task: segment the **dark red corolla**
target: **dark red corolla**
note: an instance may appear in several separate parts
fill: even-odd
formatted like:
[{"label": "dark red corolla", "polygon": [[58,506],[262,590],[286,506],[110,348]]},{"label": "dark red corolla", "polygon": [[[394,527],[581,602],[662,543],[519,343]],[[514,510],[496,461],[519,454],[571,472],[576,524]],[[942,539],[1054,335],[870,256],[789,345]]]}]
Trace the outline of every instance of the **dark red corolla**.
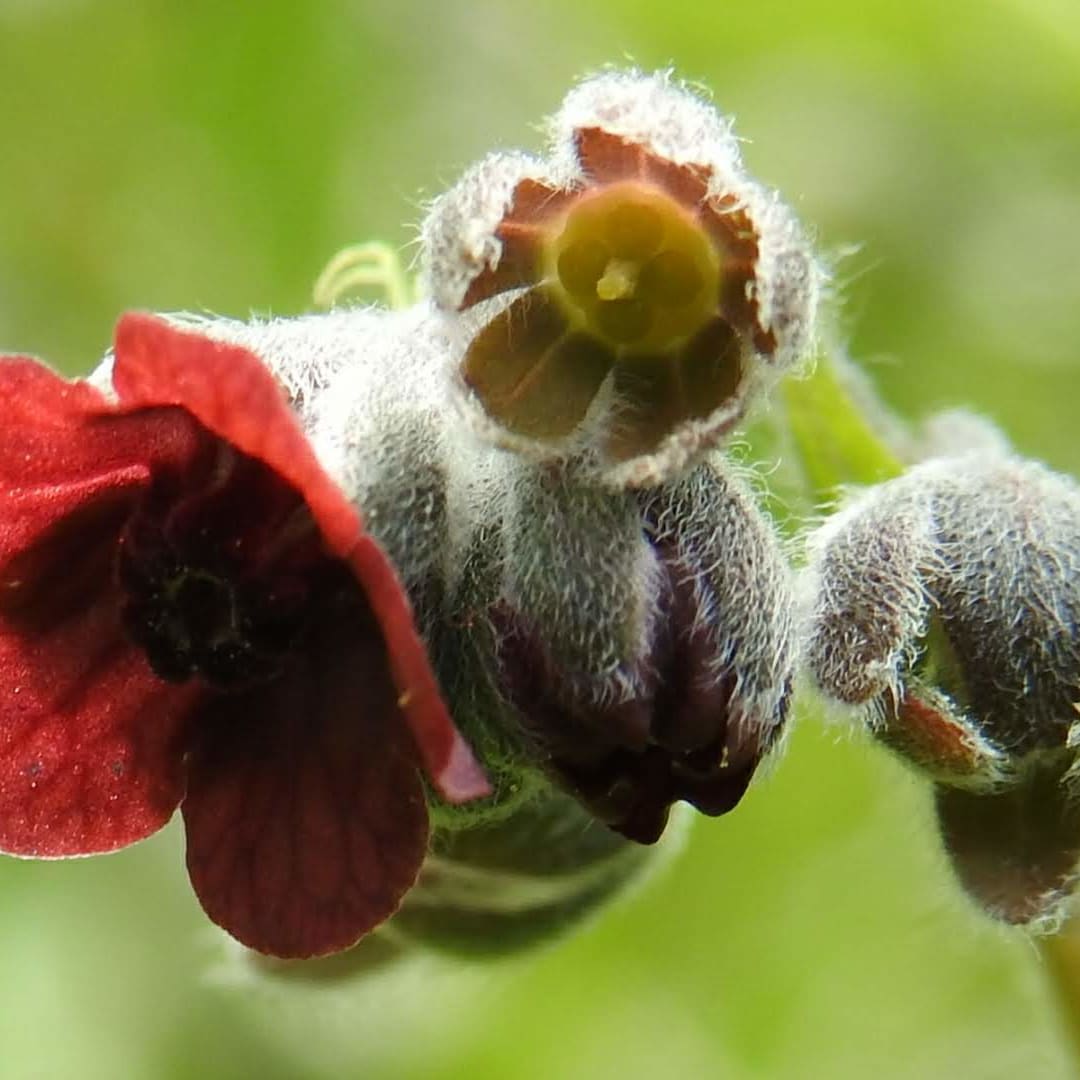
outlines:
[{"label": "dark red corolla", "polygon": [[22,856],[59,857],[112,851],[151,835],[182,807],[191,881],[207,914],[245,945],[280,957],[306,957],[345,949],[392,914],[416,877],[427,847],[428,823],[420,766],[444,798],[458,803],[487,793],[486,781],[447,714],[396,575],[349,501],[319,465],[277,382],[254,354],[147,315],[128,315],[116,330],[113,402],[87,383],[69,383],[29,358],[0,359],[4,420],[0,435],[0,850]]}]

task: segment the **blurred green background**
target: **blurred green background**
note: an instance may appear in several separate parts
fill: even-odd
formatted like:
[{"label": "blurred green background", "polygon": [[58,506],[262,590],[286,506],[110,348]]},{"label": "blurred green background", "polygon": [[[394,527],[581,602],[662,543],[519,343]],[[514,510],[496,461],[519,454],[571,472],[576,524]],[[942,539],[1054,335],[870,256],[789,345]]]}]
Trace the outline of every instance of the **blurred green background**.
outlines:
[{"label": "blurred green background", "polygon": [[[290,314],[306,308],[313,279],[335,249],[360,238],[410,245],[422,204],[489,147],[540,144],[535,126],[576,76],[612,61],[667,66],[712,88],[720,107],[735,114],[754,171],[791,197],[836,263],[840,319],[854,354],[909,416],[964,402],[999,419],[1023,451],[1080,474],[1080,6],[1073,0],[910,0],[906,4],[583,0],[551,0],[541,5],[402,1],[226,4],[197,0],[0,0],[0,345],[82,372],[103,352],[118,312],[134,307]],[[926,791],[876,748],[805,716],[782,763],[729,818],[701,823],[677,864],[581,935],[525,960],[488,968],[424,971],[370,990],[239,985],[188,889],[176,830],[109,859],[53,864],[0,860],[0,1077],[352,1077],[496,1078],[809,1077],[1056,1077],[1069,1075],[1036,952],[1024,939],[987,924],[958,896],[934,839]]]}]

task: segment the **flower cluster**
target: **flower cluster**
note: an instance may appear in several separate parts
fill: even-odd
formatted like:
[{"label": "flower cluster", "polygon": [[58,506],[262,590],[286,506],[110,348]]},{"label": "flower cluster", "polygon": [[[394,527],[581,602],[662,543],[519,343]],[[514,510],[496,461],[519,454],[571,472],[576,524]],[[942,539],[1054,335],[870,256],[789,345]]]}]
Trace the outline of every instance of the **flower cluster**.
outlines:
[{"label": "flower cluster", "polygon": [[491,154],[433,203],[421,233],[427,299],[403,310],[353,309],[265,322],[133,314],[120,319],[114,349],[88,381],[67,382],[26,357],[0,360],[0,851],[44,858],[109,852],[147,837],[181,810],[192,886],[209,917],[254,951],[294,960],[345,950],[393,916],[396,938],[472,954],[517,949],[578,920],[651,866],[675,803],[718,817],[738,805],[764,757],[781,744],[800,659],[827,695],[860,709],[874,735],[933,778],[944,842],[965,887],[999,918],[1028,924],[1053,916],[1071,891],[1079,864],[1080,493],[1073,483],[1001,451],[931,460],[857,497],[814,535],[803,583],[808,609],[800,623],[785,548],[724,442],[771,386],[812,352],[823,273],[790,209],[745,173],[730,126],[707,102],[666,76],[624,72],[587,79],[569,93],[552,122],[550,155]]},{"label": "flower cluster", "polygon": [[[811,338],[819,272],[789,211],[744,173],[727,122],[668,77],[632,73],[589,79],[570,94],[556,118],[554,158],[491,157],[436,203],[424,228],[424,260],[433,301],[396,314],[361,310],[258,323],[129,314],[118,325],[115,348],[89,382],[66,383],[32,360],[9,358],[0,365],[7,414],[0,440],[0,849],[47,858],[110,851],[150,835],[181,808],[192,884],[208,915],[249,947],[281,957],[307,957],[345,949],[393,914],[414,889],[400,925],[427,925],[416,914],[445,888],[447,858],[510,845],[539,821],[569,820],[579,853],[541,863],[587,866],[554,907],[584,910],[644,863],[621,853],[659,840],[675,801],[718,815],[736,805],[787,716],[794,663],[791,589],[779,544],[738,472],[711,450],[772,378],[799,361]],[[464,393],[507,438],[485,439],[452,406]]]}]

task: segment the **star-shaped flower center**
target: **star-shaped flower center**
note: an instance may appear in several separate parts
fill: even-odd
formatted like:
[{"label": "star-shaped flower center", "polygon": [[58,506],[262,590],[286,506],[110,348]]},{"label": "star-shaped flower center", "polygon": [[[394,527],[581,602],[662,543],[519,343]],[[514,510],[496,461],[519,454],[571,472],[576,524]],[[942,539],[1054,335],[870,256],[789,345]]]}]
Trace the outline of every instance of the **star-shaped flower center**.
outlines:
[{"label": "star-shaped flower center", "polygon": [[590,191],[576,200],[560,226],[552,229],[543,253],[545,274],[571,323],[612,347],[643,354],[663,352],[696,334],[714,314],[722,269],[718,253],[693,217],[671,197],[654,186],[629,180]]}]

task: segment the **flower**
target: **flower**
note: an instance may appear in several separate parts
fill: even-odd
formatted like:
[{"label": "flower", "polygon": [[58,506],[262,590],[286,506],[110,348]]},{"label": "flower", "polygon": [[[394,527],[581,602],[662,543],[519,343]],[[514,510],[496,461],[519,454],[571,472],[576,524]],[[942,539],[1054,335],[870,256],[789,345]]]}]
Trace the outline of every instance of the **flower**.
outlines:
[{"label": "flower", "polygon": [[977,453],[929,460],[898,479],[866,492],[821,529],[811,545],[807,666],[830,697],[863,708],[873,734],[935,782],[937,812],[945,847],[963,886],[992,916],[1008,922],[1052,927],[1072,891],[1080,865],[1080,805],[1076,797],[1080,680],[1080,486],[1040,465],[986,449]]},{"label": "flower", "polygon": [[111,376],[114,398],[85,382],[66,382],[32,359],[7,358],[0,362],[0,396],[6,412],[0,434],[0,850],[22,856],[57,857],[112,851],[151,835],[182,807],[192,884],[209,917],[255,950],[284,957],[314,956],[347,948],[391,914],[416,877],[427,847],[428,815],[419,766],[448,802],[486,795],[487,783],[446,712],[395,572],[348,499],[319,464],[279,384],[255,352],[153,316],[132,314],[119,322]]},{"label": "flower", "polygon": [[619,492],[578,484],[554,473],[522,469],[514,475],[501,544],[501,584],[490,610],[497,681],[536,760],[562,788],[577,798],[598,820],[638,843],[653,843],[662,835],[673,803],[684,800],[708,816],[722,815],[738,805],[764,755],[778,743],[788,711],[794,669],[793,604],[788,571],[774,533],[735,474],[720,459],[711,458],[679,480],[653,490]]},{"label": "flower", "polygon": [[745,174],[730,126],[709,105],[665,76],[627,72],[591,78],[570,92],[553,122],[553,154],[546,162],[521,154],[495,153],[479,163],[433,205],[422,232],[429,291],[437,304],[449,312],[477,310],[468,323],[474,334],[459,366],[460,389],[480,430],[493,440],[543,457],[590,449],[604,472],[619,483],[655,484],[687,465],[729,432],[764,388],[807,353],[811,341],[821,273],[794,218],[780,200]]}]

